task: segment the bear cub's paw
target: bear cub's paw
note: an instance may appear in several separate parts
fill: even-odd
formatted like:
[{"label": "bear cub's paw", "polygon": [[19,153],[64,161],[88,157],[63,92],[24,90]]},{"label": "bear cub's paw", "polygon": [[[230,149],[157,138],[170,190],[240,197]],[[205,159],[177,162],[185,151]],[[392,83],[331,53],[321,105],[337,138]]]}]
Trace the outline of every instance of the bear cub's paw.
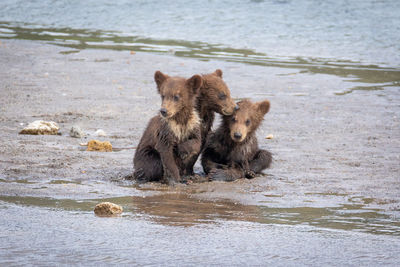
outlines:
[{"label": "bear cub's paw", "polygon": [[256,173],[250,170],[246,170],[245,169],[244,174],[247,179],[252,179],[256,177],[257,175]]}]

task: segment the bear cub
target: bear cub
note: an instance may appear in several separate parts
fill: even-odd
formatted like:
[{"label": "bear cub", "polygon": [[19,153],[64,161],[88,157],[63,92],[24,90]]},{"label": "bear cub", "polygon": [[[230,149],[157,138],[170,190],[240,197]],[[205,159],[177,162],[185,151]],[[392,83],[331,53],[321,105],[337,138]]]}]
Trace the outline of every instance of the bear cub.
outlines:
[{"label": "bear cub", "polygon": [[146,128],[136,150],[134,157],[134,166],[135,170],[133,176],[138,182],[159,181],[171,184],[182,181],[182,176],[189,176],[193,175],[193,167],[198,157],[201,147],[201,122],[195,107],[197,95],[202,83],[202,77],[199,75],[194,75],[190,79],[186,79],[179,77],[171,77],[157,70],[154,77],[158,91],[162,100],[162,105],[158,115],[152,118]]},{"label": "bear cub", "polygon": [[260,102],[254,103],[248,100],[243,100],[237,103],[238,108],[231,116],[223,116],[221,124],[217,130],[209,134],[202,156],[201,161],[205,173],[208,174],[210,180],[227,181],[233,181],[240,178],[254,178],[256,174],[269,167],[272,161],[272,156],[270,152],[266,150],[259,149],[255,132],[261,123],[265,114],[269,111],[270,105],[268,100]]},{"label": "bear cub", "polygon": [[225,83],[222,78],[223,73],[219,68],[215,72],[208,74],[202,75],[203,81],[202,85],[199,91],[199,95],[197,99],[196,108],[199,114],[200,118],[202,122],[201,128],[202,144],[202,148],[204,147],[207,135],[210,131],[214,121],[215,116],[215,112],[224,115],[232,115],[236,107],[236,105],[234,101],[231,97],[229,89]]}]

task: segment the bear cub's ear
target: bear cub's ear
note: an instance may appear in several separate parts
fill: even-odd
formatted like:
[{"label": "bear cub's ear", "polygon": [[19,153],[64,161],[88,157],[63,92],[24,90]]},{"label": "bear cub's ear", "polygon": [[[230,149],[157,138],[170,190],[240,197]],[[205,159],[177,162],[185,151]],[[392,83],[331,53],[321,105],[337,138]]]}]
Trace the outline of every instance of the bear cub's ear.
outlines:
[{"label": "bear cub's ear", "polygon": [[267,100],[264,101],[256,103],[258,112],[259,112],[263,115],[264,115],[269,112],[270,106],[270,102]]},{"label": "bear cub's ear", "polygon": [[197,93],[199,89],[202,85],[203,84],[203,80],[201,76],[199,75],[195,75],[190,78],[191,79],[186,80],[186,83],[193,94],[197,94]]},{"label": "bear cub's ear", "polygon": [[222,70],[218,69],[213,73],[216,75],[221,78],[222,78],[223,73]]},{"label": "bear cub's ear", "polygon": [[158,91],[160,91],[161,86],[169,77],[168,75],[164,74],[160,71],[156,71],[154,75],[154,79],[157,85]]}]

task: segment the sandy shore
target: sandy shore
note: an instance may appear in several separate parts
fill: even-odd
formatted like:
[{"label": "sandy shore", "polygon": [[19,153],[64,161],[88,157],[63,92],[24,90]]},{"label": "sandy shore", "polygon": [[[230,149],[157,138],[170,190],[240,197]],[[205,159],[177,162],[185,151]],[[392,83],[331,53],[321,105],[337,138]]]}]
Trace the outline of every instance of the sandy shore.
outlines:
[{"label": "sandy shore", "polygon": [[[364,208],[375,208],[398,218],[400,211],[400,137],[399,124],[400,120],[399,87],[388,87],[383,91],[357,91],[347,94],[336,94],[358,85],[353,81],[339,76],[307,73],[296,69],[267,67],[217,61],[204,62],[192,59],[184,59],[171,56],[103,50],[85,50],[79,51],[38,42],[15,40],[2,40],[0,46],[0,77],[1,81],[0,100],[0,196],[16,195],[84,198],[89,196],[85,183],[91,182],[92,190],[97,192],[98,196],[137,195],[142,188],[149,188],[153,191],[183,190],[194,196],[209,199],[228,199],[245,204],[285,207],[320,207],[361,204]],[[275,158],[272,168],[266,171],[264,176],[251,180],[242,180],[232,183],[207,183],[170,189],[154,184],[137,187],[126,182],[121,178],[133,172],[132,161],[134,150],[149,118],[158,112],[160,102],[153,79],[154,70],[160,70],[171,75],[189,76],[193,74],[210,72],[220,67],[224,72],[224,78],[236,98],[249,97],[255,101],[269,98],[272,107],[258,133],[261,147],[271,150]],[[18,135],[19,131],[30,122],[39,119],[56,121],[61,127],[62,136],[40,136]],[[87,152],[78,144],[90,139],[109,140],[118,151],[109,153]],[[72,125],[78,125],[91,135],[82,139],[71,138],[68,133]],[[63,181],[80,185],[72,192],[54,181]],[[97,129],[103,129],[108,136],[100,138],[92,136]],[[273,140],[264,139],[269,134],[275,135]],[[196,172],[202,172],[198,164]]]},{"label": "sandy shore", "polygon": [[[320,71],[320,66],[269,67],[219,61],[201,61],[147,53],[132,54],[128,51],[96,50],[88,49],[80,51],[38,42],[15,40],[0,40],[0,211],[0,265],[98,264],[161,265],[230,265],[339,265],[399,265],[400,208],[400,92],[399,87],[387,87],[383,90],[359,90],[367,85],[373,89],[375,76],[394,75],[383,70],[362,71],[339,67]],[[251,180],[243,179],[230,183],[216,182],[170,187],[156,183],[141,185],[123,179],[131,173],[134,150],[148,121],[159,110],[160,100],[152,77],[156,69],[171,75],[189,76],[213,71],[217,68],[224,70],[224,78],[236,99],[248,97],[256,101],[268,98],[273,105],[258,133],[260,147],[271,150],[276,160],[264,175]],[[30,122],[40,119],[56,121],[60,126],[62,135],[54,136],[18,135],[19,131]],[[123,206],[124,215],[114,218],[97,218],[93,212],[94,205],[107,200]],[[90,139],[108,140],[117,149],[113,152],[88,152],[79,144]],[[90,135],[79,140],[68,135],[72,125],[77,125]],[[106,131],[107,137],[92,136],[98,128]],[[198,163],[195,172],[202,173]],[[274,139],[264,138],[273,133]]]}]

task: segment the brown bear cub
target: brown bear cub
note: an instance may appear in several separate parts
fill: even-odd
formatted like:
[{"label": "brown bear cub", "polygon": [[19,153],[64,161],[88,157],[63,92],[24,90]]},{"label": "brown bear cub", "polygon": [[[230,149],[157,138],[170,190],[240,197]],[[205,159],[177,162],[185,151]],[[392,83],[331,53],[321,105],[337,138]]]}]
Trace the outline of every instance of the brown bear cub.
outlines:
[{"label": "brown bear cub", "polygon": [[209,135],[201,159],[203,168],[206,174],[208,174],[210,180],[231,181],[244,177],[249,178],[254,178],[256,174],[269,167],[272,161],[272,156],[270,152],[266,150],[259,149],[255,132],[261,123],[265,114],[269,111],[270,103],[266,100],[261,102],[253,103],[248,100],[243,100],[238,103],[238,108],[233,115],[227,116],[223,116],[221,125],[217,130]]},{"label": "brown bear cub", "polygon": [[202,123],[201,127],[202,147],[203,148],[208,134],[210,131],[214,121],[215,115],[214,113],[216,112],[222,115],[232,115],[235,109],[236,105],[230,95],[230,91],[225,83],[222,78],[222,72],[219,68],[216,71],[210,74],[202,75],[203,83],[200,89],[198,98],[197,99],[196,108],[199,114]]},{"label": "brown bear cub", "polygon": [[198,157],[201,147],[201,128],[200,119],[195,108],[195,103],[198,91],[202,83],[202,76],[195,75],[189,79],[169,76],[157,71],[154,78],[160,95],[162,100],[162,105],[159,115],[152,118],[149,123],[138,145],[134,158],[134,164],[135,170],[133,176],[138,182],[161,181],[170,184],[181,182],[181,176],[189,176],[193,174],[193,166]]}]

